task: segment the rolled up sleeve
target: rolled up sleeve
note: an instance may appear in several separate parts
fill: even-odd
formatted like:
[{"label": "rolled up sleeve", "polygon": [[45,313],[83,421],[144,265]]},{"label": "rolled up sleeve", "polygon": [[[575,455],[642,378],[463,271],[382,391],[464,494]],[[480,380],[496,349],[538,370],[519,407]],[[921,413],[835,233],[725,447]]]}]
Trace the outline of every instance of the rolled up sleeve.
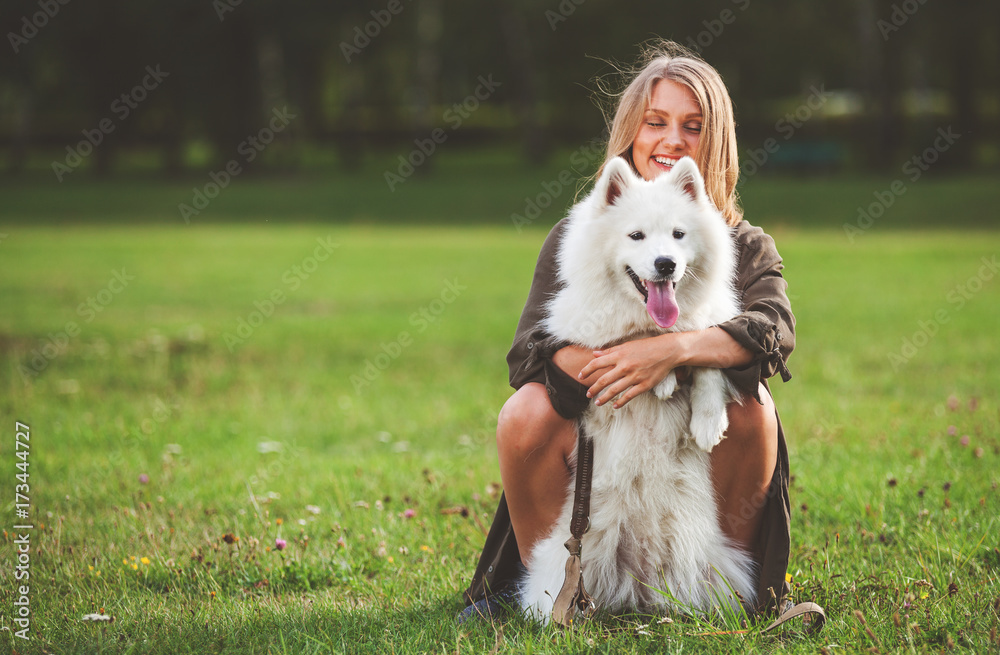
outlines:
[{"label": "rolled up sleeve", "polygon": [[781,273],[783,265],[772,238],[759,229],[744,222],[737,228],[737,241],[739,260],[736,286],[743,310],[741,314],[718,326],[754,356],[746,366],[723,369],[723,372],[742,393],[761,401],[758,391],[758,383],[779,373],[784,382],[792,377],[786,365],[795,344],[795,320],[787,295],[787,283]]}]

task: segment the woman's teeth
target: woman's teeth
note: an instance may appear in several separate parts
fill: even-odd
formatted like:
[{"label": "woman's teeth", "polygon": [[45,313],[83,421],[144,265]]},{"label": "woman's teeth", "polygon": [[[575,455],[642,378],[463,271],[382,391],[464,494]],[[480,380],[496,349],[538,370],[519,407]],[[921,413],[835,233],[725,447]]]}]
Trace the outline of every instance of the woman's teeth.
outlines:
[{"label": "woman's teeth", "polygon": [[677,160],[659,156],[654,157],[654,159],[657,163],[666,166],[671,167],[676,164]]}]

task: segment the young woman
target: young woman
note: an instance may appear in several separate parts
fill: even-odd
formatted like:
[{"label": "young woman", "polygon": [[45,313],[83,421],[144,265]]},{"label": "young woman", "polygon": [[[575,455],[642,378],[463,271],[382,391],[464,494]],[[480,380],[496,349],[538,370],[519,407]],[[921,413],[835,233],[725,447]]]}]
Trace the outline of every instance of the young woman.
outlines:
[{"label": "young woman", "polygon": [[758,566],[758,612],[777,609],[786,592],[785,576],[789,553],[788,462],[783,432],[765,380],[777,373],[789,380],[785,363],[794,346],[794,322],[781,273],[781,260],[770,237],[744,220],[736,198],[738,164],[732,103],[720,76],[711,66],[672,42],[653,47],[620,98],[612,121],[605,163],[620,155],[647,181],[667,171],[683,156],[693,157],[703,175],[708,194],[731,227],[738,250],[738,268],[735,284],[744,312],[732,320],[699,332],[669,333],[597,351],[554,342],[540,326],[545,303],[557,287],[556,255],[564,232],[565,219],[553,228],[542,247],[529,294],[508,358],[511,385],[516,389],[499,414],[497,437],[501,477],[505,489],[470,588],[461,618],[496,613],[499,600],[512,600],[512,584],[529,561],[532,545],[548,534],[559,516],[573,477],[571,462],[577,439],[576,420],[590,402],[623,406],[638,394],[650,390],[672,370],[690,366],[721,368],[743,395],[743,402],[730,404],[727,437],[711,452],[712,474],[723,532],[750,552]]}]

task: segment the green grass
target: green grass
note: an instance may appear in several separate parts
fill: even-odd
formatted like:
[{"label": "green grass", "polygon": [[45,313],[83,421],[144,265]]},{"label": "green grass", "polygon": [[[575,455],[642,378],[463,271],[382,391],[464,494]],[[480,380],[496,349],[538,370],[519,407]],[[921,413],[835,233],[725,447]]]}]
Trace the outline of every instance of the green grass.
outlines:
[{"label": "green grass", "polygon": [[[824,231],[795,229],[767,204],[780,250],[798,323],[792,382],[773,385],[791,452],[793,532],[790,572],[796,598],[824,605],[831,619],[820,636],[807,636],[797,624],[777,635],[714,633],[691,621],[660,624],[643,617],[603,617],[565,633],[516,620],[501,626],[456,626],[453,620],[495,507],[499,479],[493,435],[496,412],[508,395],[504,359],[548,219],[519,234],[495,208],[495,227],[307,224],[283,220],[252,225],[175,224],[144,212],[133,226],[118,220],[86,227],[33,217],[65,216],[57,198],[39,198],[39,213],[8,208],[0,251],[0,404],[6,512],[0,599],[6,618],[14,600],[14,420],[31,425],[31,643],[0,631],[0,640],[21,652],[607,652],[867,651],[996,651],[1000,592],[1000,406],[999,279],[982,277],[961,307],[950,293],[980,275],[981,260],[1000,253],[1000,232],[886,231],[879,226],[850,243],[837,222]],[[284,297],[241,344],[227,340],[276,289]],[[944,319],[927,342],[895,369],[889,355],[940,316]],[[326,261],[309,264],[319,239],[338,244]],[[79,330],[63,347],[43,352],[72,322]],[[82,615],[101,611],[116,618],[110,625],[81,622]],[[142,183],[117,187],[141,206]],[[124,288],[108,282],[121,270],[132,278]],[[101,186],[81,187],[68,193],[98,194]],[[849,182],[822,193],[845,196]],[[102,310],[88,313],[89,296]]]}]

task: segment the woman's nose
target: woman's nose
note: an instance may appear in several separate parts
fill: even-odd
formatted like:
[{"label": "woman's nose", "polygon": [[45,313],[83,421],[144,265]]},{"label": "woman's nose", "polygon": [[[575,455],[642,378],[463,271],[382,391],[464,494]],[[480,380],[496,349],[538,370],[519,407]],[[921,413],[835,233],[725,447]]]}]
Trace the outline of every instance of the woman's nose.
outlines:
[{"label": "woman's nose", "polygon": [[664,145],[674,150],[678,150],[682,148],[684,143],[683,139],[681,135],[681,130],[680,126],[674,125],[666,128],[664,132],[661,140]]}]

